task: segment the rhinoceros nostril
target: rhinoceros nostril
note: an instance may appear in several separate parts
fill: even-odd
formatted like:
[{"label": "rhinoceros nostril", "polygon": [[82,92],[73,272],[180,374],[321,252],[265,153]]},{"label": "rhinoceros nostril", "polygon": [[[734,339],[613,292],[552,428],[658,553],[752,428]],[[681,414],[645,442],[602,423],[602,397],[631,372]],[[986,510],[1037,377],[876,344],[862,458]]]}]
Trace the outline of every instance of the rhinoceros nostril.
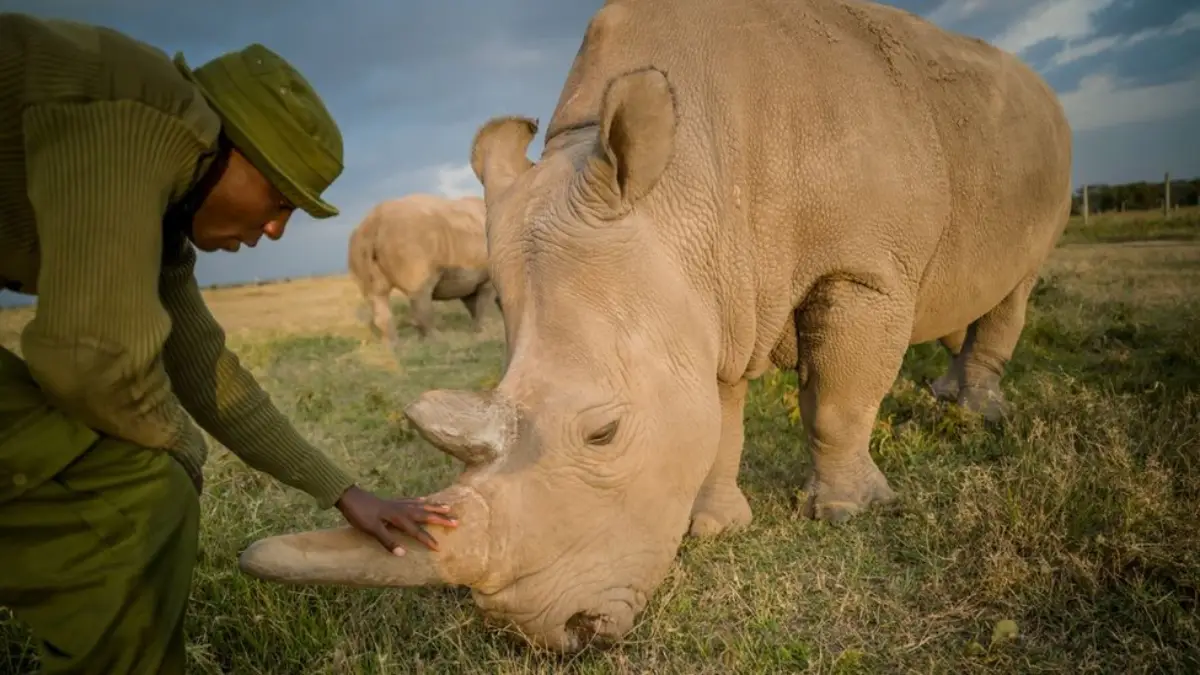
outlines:
[{"label": "rhinoceros nostril", "polygon": [[574,644],[575,649],[589,646],[600,647],[610,646],[613,642],[612,637],[606,627],[609,622],[606,616],[580,611],[571,616],[566,623],[565,627],[570,639]]}]

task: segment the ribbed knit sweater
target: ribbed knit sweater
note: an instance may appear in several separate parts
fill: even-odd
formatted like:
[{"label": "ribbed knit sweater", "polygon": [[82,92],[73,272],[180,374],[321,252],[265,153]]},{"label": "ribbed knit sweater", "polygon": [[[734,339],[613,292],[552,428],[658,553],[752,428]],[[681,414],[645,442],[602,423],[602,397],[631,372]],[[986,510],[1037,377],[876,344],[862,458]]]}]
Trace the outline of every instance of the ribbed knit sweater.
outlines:
[{"label": "ribbed knit sweater", "polygon": [[333,504],[354,480],[300,436],[226,345],[224,332],[207,308],[192,272],[197,257],[191,243],[163,223],[165,211],[192,187],[215,154],[221,121],[162,51],[104,28],[0,13],[0,285],[38,297],[35,315],[21,334],[22,356],[50,402],[102,433],[173,453],[193,477],[200,473],[208,450],[192,419],[249,465],[313,496],[323,509]]}]

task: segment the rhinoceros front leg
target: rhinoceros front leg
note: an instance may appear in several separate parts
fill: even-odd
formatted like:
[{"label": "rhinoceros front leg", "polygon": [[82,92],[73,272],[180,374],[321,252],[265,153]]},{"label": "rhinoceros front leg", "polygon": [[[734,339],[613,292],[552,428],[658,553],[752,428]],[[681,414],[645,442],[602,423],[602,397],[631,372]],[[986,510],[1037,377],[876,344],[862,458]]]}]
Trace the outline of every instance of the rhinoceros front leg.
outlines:
[{"label": "rhinoceros front leg", "polygon": [[801,414],[809,439],[814,468],[805,488],[809,498],[801,511],[806,517],[837,522],[846,520],[871,504],[894,501],[895,494],[869,454],[869,440],[882,401],[897,377],[908,343],[912,318],[912,307],[847,280],[824,283],[796,313],[799,376],[801,380],[799,399]]},{"label": "rhinoceros front leg", "polygon": [[951,367],[952,372],[957,366],[960,379],[956,396],[958,405],[980,414],[989,421],[998,421],[1007,414],[1009,407],[1000,386],[1001,378],[1018,342],[1025,323],[1028,299],[1037,277],[1036,273],[1023,280],[1005,299],[974,323],[968,331],[960,352]]},{"label": "rhinoceros front leg", "polygon": [[690,534],[694,536],[709,536],[742,528],[751,522],[752,512],[747,500],[737,484],[737,480],[744,443],[743,414],[748,382],[744,379],[731,386],[720,384],[719,391],[721,406],[721,433],[717,455],[693,506]]}]

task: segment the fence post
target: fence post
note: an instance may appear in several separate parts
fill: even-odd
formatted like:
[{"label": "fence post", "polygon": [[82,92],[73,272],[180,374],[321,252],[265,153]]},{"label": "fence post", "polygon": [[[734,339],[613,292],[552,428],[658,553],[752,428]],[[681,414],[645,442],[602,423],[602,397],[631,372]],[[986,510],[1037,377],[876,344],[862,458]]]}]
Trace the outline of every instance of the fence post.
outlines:
[{"label": "fence post", "polygon": [[1164,189],[1163,210],[1164,218],[1169,218],[1171,210],[1170,203],[1170,174],[1168,172],[1164,174]]}]

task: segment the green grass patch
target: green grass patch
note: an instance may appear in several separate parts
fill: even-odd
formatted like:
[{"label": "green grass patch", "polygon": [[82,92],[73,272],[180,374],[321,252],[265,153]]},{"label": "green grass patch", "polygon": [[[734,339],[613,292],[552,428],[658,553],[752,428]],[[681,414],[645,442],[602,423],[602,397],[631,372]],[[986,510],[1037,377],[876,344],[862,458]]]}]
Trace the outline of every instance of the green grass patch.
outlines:
[{"label": "green grass patch", "polygon": [[1088,224],[1084,225],[1081,217],[1073,217],[1062,239],[1064,244],[1150,242],[1192,242],[1200,240],[1200,209],[1192,208],[1178,210],[1169,218],[1164,218],[1161,213],[1152,211],[1105,214],[1096,214],[1090,217]]}]

